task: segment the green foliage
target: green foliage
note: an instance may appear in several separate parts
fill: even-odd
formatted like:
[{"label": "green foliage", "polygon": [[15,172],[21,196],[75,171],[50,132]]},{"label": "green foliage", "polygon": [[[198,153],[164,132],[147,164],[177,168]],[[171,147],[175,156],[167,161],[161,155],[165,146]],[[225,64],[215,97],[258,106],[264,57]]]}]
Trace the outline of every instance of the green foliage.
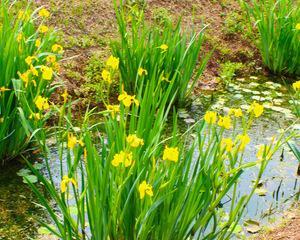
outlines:
[{"label": "green foliage", "polygon": [[[44,19],[38,19],[41,23],[38,29],[35,25],[38,11],[31,13],[29,6],[24,10],[16,14],[14,11],[14,5],[8,6],[7,1],[1,1],[0,10],[0,17],[1,21],[0,30],[0,161],[7,159],[13,158],[26,148],[33,138],[38,135],[38,129],[43,126],[48,115],[43,115],[44,111],[35,105],[38,95],[47,99],[53,90],[52,81],[53,69],[58,67],[56,62],[49,62],[45,59],[50,55],[55,58],[60,56],[51,52],[51,48],[55,41],[55,37],[52,32],[41,33],[40,30],[44,23]],[[44,110],[49,107],[46,103]],[[31,59],[28,59],[29,56],[35,56]],[[44,78],[44,74],[49,75]]]},{"label": "green foliage", "polygon": [[[97,126],[89,124],[89,118],[96,113],[87,111],[81,128],[73,126],[70,114],[65,115],[66,110],[64,106],[57,110],[61,116],[57,129],[67,129],[56,132],[57,143],[61,166],[59,172],[50,170],[49,161],[52,157],[49,152],[46,159],[48,178],[33,167],[31,168],[45,188],[47,196],[28,180],[29,184],[37,195],[40,202],[49,213],[54,226],[42,222],[45,227],[60,239],[187,239],[197,236],[198,239],[229,239],[237,229],[238,223],[247,204],[259,183],[268,161],[281,145],[284,139],[284,133],[276,140],[261,148],[258,161],[244,162],[243,154],[246,143],[241,136],[245,136],[254,119],[253,113],[246,114],[242,119],[231,116],[233,126],[242,123],[243,129],[240,133],[233,131],[232,140],[233,145],[224,145],[224,138],[228,135],[226,128],[216,125],[217,118],[211,123],[202,120],[193,127],[193,134],[190,130],[181,136],[177,130],[177,114],[174,112],[172,132],[167,135],[165,127],[173,100],[169,101],[172,91],[174,82],[170,83],[165,91],[161,91],[161,80],[156,86],[151,80],[146,82],[144,88],[140,88],[135,97],[129,96],[122,91],[120,97],[120,104],[116,108],[98,113],[105,116],[105,121],[97,124],[105,127],[105,133],[94,135],[94,131],[98,133]],[[239,196],[236,191],[239,180],[244,171],[253,166],[258,166],[259,170],[252,191],[246,195]],[[230,196],[232,200],[230,210],[226,216],[219,206],[225,196]],[[62,179],[59,191],[53,179],[58,175]],[[129,135],[139,138],[136,142],[128,140]],[[147,191],[143,192],[142,183],[147,184]],[[172,153],[166,153],[167,147],[172,148]],[[125,98],[131,99],[129,107]],[[58,206],[53,210],[52,201]]]},{"label": "green foliage", "polygon": [[[200,55],[204,37],[203,28],[200,32],[189,34],[181,30],[181,21],[178,21],[175,27],[170,23],[166,23],[160,29],[148,27],[144,20],[143,12],[128,13],[123,9],[115,7],[121,42],[116,42],[112,43],[112,51],[114,56],[120,58],[120,69],[121,77],[120,81],[126,91],[133,93],[137,91],[140,87],[144,87],[147,81],[153,80],[155,85],[161,85],[163,91],[167,89],[170,82],[174,82],[171,96],[175,96],[175,102],[179,104],[183,104],[192,91],[195,84],[204,70],[210,55]],[[139,70],[145,69],[144,73],[139,75]],[[159,84],[160,79],[163,79],[163,84]],[[146,78],[146,82],[141,80]],[[143,81],[144,86],[140,85]],[[198,60],[200,56],[201,60]]]},{"label": "green foliage", "polygon": [[164,8],[155,8],[153,11],[153,19],[156,24],[160,26],[164,26],[166,22],[167,23],[171,23],[172,22],[172,18],[168,10]]},{"label": "green foliage", "polygon": [[229,12],[226,16],[224,23],[224,30],[225,34],[231,35],[234,34],[240,33],[242,32],[244,28],[243,19],[242,17],[239,13],[235,12]]},{"label": "green foliage", "polygon": [[300,117],[300,80],[297,81],[292,84],[293,87],[291,95],[291,103],[293,104],[296,116]]},{"label": "green foliage", "polygon": [[241,70],[244,66],[242,63],[239,63],[227,61],[227,62],[224,63],[220,65],[220,74],[219,74],[221,78],[226,84],[231,82],[237,71]]},{"label": "green foliage", "polygon": [[300,75],[300,40],[299,42],[300,34],[300,27],[296,27],[300,22],[300,10],[299,6],[300,2],[297,0],[271,0],[267,1],[261,0],[252,0],[250,4],[245,1],[241,1],[242,6],[245,8],[249,22],[253,32],[258,31],[258,36],[257,45],[261,54],[263,62],[274,74],[283,75]]},{"label": "green foliage", "polygon": [[93,94],[92,100],[93,99],[94,99],[98,102],[108,98],[109,96],[110,84],[107,84],[103,79],[101,75],[102,71],[103,70],[105,66],[103,62],[101,54],[97,53],[95,53],[89,60],[85,69],[85,72],[86,82],[83,87],[85,92],[86,91]]}]

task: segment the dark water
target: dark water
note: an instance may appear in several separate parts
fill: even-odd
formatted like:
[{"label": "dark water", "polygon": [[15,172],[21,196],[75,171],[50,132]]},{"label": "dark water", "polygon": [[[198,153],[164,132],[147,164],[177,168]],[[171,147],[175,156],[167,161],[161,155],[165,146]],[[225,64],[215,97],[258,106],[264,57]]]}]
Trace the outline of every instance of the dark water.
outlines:
[{"label": "dark water", "polygon": [[[266,142],[268,138],[278,133],[278,129],[286,127],[298,119],[293,113],[287,89],[282,85],[267,83],[265,79],[248,78],[250,79],[241,79],[235,84],[229,84],[225,91],[204,94],[194,99],[191,107],[187,109],[182,109],[178,111],[181,118],[180,125],[184,130],[195,121],[200,119],[204,112],[209,108],[226,112],[229,107],[240,107],[245,108],[245,106],[255,100],[265,104],[266,114],[256,121],[252,129],[249,133],[251,138],[251,142],[248,146],[245,156],[245,161],[253,161],[256,159],[257,145],[261,144]],[[266,170],[262,179],[262,186],[266,191],[265,196],[259,196],[255,193],[247,208],[241,223],[247,219],[253,219],[264,224],[268,224],[278,220],[285,210],[287,210],[294,202],[299,200],[300,178],[296,175],[298,163],[294,156],[293,156],[286,145],[273,158]],[[32,239],[36,232],[38,227],[36,221],[32,218],[39,216],[43,213],[34,203],[35,197],[30,191],[27,185],[22,182],[22,178],[16,175],[16,172],[24,166],[18,163],[4,168],[1,165],[0,174],[0,239]],[[239,195],[247,194],[253,183],[252,181],[256,179],[257,167],[245,172],[242,176],[238,190]],[[59,173],[59,161],[54,157],[58,155],[55,148],[52,153],[51,166],[54,172]],[[224,199],[224,209],[228,208],[230,203],[225,203],[227,199]],[[59,185],[60,180],[60,176],[53,175]]]},{"label": "dark water", "polygon": [[19,170],[24,167],[24,164],[17,162],[15,162],[12,164],[4,166],[0,166],[0,240],[24,240],[28,239],[36,233],[38,227],[36,222],[35,217],[40,216],[44,213],[34,204],[36,198],[29,188],[16,173]]}]

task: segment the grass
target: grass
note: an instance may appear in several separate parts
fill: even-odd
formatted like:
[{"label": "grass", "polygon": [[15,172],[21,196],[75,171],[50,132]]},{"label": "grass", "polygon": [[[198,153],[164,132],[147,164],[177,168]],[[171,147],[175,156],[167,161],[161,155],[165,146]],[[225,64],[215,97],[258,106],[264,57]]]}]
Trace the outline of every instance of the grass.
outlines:
[{"label": "grass", "polygon": [[[15,157],[25,150],[32,141],[38,134],[38,129],[43,127],[48,115],[45,111],[48,106],[46,103],[41,106],[37,106],[36,102],[39,96],[46,100],[54,89],[52,82],[55,70],[58,66],[57,62],[53,60],[49,61],[48,56],[59,59],[60,54],[56,53],[52,53],[52,47],[55,43],[55,34],[44,25],[48,14],[47,10],[41,8],[31,13],[29,4],[27,8],[16,13],[14,4],[10,5],[7,1],[1,1],[0,10],[1,25],[0,32],[0,117],[0,157],[1,161],[7,160]],[[36,25],[39,20],[40,24]]]},{"label": "grass", "polygon": [[300,68],[299,64],[300,60],[300,44],[299,40],[300,34],[300,14],[299,1],[289,0],[273,0],[267,1],[257,0],[253,0],[248,3],[245,1],[241,1],[242,6],[243,6],[253,33],[253,38],[255,38],[255,32],[258,31],[257,41],[257,45],[260,51],[264,65],[273,73],[279,75],[300,76]]},{"label": "grass", "polygon": [[[232,109],[229,116],[221,116],[214,112],[208,112],[202,120],[182,135],[177,132],[177,115],[174,111],[172,122],[174,127],[168,135],[165,127],[172,104],[169,99],[173,87],[171,82],[166,91],[162,91],[160,86],[155,84],[150,80],[133,97],[120,90],[119,105],[108,105],[106,111],[101,112],[87,111],[81,126],[75,127],[65,106],[56,109],[61,117],[57,126],[56,138],[60,163],[60,173],[54,172],[48,167],[51,156],[48,151],[46,161],[48,178],[33,167],[31,168],[45,188],[46,195],[28,180],[28,183],[36,194],[40,202],[48,212],[53,224],[42,223],[45,229],[57,237],[64,239],[184,239],[192,237],[198,239],[229,239],[233,235],[245,208],[259,183],[265,168],[273,155],[286,140],[283,134],[266,145],[261,146],[256,159],[251,162],[244,162],[243,154],[250,140],[247,133],[254,120],[262,114],[264,108],[256,103],[250,106],[249,114],[238,109]],[[257,178],[250,193],[240,196],[236,193],[240,176],[249,168],[258,166]],[[228,194],[232,200],[228,215],[224,214],[219,207],[222,200]],[[93,125],[89,124],[89,118],[95,114],[104,115],[106,119]],[[226,137],[228,129],[235,129],[236,125],[241,123],[244,129],[240,132],[233,131],[233,135]],[[57,186],[53,180],[55,174],[60,175],[61,185]],[[53,210],[52,200],[57,207]],[[101,126],[104,131],[100,131],[97,126]]]},{"label": "grass", "polygon": [[199,32],[190,34],[182,30],[180,20],[174,25],[166,20],[163,25],[158,27],[148,26],[144,19],[143,11],[136,8],[118,8],[115,3],[115,9],[120,36],[121,41],[112,43],[112,54],[120,59],[121,84],[124,84],[124,89],[130,93],[136,92],[141,86],[142,79],[149,79],[154,81],[158,84],[159,79],[163,79],[162,90],[168,89],[169,82],[174,82],[171,96],[175,96],[175,103],[181,105],[185,103],[187,98],[190,96],[197,81],[203,72],[211,54],[206,55],[202,53],[202,48],[204,37],[204,28]]}]

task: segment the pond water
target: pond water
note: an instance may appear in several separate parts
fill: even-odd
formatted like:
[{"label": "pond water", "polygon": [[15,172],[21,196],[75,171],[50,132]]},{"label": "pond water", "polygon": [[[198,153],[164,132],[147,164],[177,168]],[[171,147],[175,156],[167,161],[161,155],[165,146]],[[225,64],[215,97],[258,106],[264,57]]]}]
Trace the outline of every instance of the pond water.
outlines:
[{"label": "pond water", "polygon": [[[206,109],[211,108],[220,111],[226,112],[229,107],[245,107],[254,100],[264,103],[267,113],[261,118],[257,120],[249,133],[251,140],[245,155],[246,161],[253,161],[256,159],[257,145],[266,142],[268,138],[278,133],[277,130],[288,126],[298,118],[293,114],[287,89],[282,85],[272,82],[261,77],[251,77],[247,79],[239,79],[233,84],[228,84],[226,90],[210,93],[204,93],[194,99],[192,105],[187,109],[179,109],[179,115],[181,119],[180,123],[181,127],[185,129],[196,120],[200,119]],[[300,183],[300,179],[297,175],[298,162],[285,145],[272,159],[263,177],[261,185],[260,194],[255,194],[246,209],[241,224],[247,219],[251,219],[261,223],[263,225],[272,223],[278,219],[294,202],[299,200]],[[43,213],[34,203],[35,198],[28,187],[16,173],[22,167],[19,163],[12,166],[0,169],[0,239],[31,239],[37,229],[37,224],[32,218]],[[258,169],[253,168],[253,171],[247,171],[243,173],[238,190],[239,195],[247,194],[253,183],[252,181],[256,178],[255,173]],[[58,161],[52,161],[52,167],[54,171],[58,166]],[[229,208],[229,203],[226,203],[227,199],[223,199],[224,209]],[[55,176],[59,184],[59,177]],[[53,156],[56,155],[54,150]]]}]

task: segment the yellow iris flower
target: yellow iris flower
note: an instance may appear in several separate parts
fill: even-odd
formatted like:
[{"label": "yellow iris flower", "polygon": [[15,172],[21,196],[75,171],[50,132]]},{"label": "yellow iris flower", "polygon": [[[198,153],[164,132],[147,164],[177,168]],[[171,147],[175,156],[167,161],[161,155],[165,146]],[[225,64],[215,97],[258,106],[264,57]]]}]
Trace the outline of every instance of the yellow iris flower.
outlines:
[{"label": "yellow iris flower", "polygon": [[146,180],[145,182],[144,180],[139,186],[138,188],[140,196],[140,199],[144,199],[145,195],[147,195],[151,197],[153,196],[153,189],[151,185],[147,184]]},{"label": "yellow iris flower", "polygon": [[175,162],[177,162],[179,157],[179,152],[177,147],[170,147],[166,146],[163,153],[163,160],[167,160]]}]

